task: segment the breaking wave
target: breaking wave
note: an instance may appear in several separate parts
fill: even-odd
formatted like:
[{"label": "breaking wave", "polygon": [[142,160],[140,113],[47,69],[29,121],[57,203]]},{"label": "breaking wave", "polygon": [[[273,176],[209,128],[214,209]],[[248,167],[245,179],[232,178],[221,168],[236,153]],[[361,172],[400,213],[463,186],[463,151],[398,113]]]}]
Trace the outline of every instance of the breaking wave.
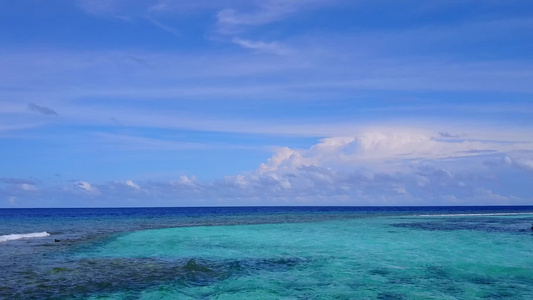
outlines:
[{"label": "breaking wave", "polygon": [[35,232],[37,233],[18,234],[0,235],[0,242],[4,242],[12,240],[24,239],[29,238],[36,238],[49,236],[50,234],[46,232]]}]

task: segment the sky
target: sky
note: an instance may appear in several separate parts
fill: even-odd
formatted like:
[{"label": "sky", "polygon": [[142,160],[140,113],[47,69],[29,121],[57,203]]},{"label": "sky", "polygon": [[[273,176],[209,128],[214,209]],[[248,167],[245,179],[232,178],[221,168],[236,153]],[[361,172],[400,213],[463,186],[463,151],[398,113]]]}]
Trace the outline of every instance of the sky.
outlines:
[{"label": "sky", "polygon": [[194,1],[144,0],[0,0],[0,207],[82,207],[336,205],[386,206],[391,205],[533,205],[533,1],[508,0],[259,0]]}]

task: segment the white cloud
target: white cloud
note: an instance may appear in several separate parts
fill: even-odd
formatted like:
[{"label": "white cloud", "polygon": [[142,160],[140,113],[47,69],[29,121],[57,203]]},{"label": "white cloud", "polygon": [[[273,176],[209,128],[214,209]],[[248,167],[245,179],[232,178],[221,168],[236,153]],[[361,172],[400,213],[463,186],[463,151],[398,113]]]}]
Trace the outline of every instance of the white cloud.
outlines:
[{"label": "white cloud", "polygon": [[220,11],[217,15],[219,26],[219,31],[223,33],[228,33],[236,31],[236,27],[241,26],[260,25],[272,22],[278,20],[282,17],[284,13],[276,12],[269,9],[265,10],[261,10],[255,13],[241,13],[233,9],[225,9]]},{"label": "white cloud", "polygon": [[[259,167],[260,172],[291,169],[295,169],[302,166],[317,166],[342,168],[351,167],[380,167],[384,165],[392,166],[396,162],[404,162],[414,160],[442,159],[472,156],[477,156],[486,152],[495,153],[504,153],[521,150],[533,151],[533,141],[526,142],[520,141],[512,143],[503,143],[497,140],[477,140],[475,136],[469,136],[469,139],[459,139],[451,141],[437,138],[438,134],[425,130],[406,128],[401,129],[395,128],[366,129],[353,137],[338,137],[322,139],[319,143],[307,149],[300,149],[280,148],[267,162]],[[528,167],[529,160],[522,159],[520,165]]]},{"label": "white cloud", "polygon": [[18,188],[23,191],[37,191],[37,187],[35,185],[28,183],[22,183],[17,185]]},{"label": "white cloud", "polygon": [[475,198],[486,205],[513,205],[512,200],[517,197],[515,197],[511,195],[507,196],[505,196],[498,194],[494,192],[488,188],[480,187],[475,190],[476,193]]},{"label": "white cloud", "polygon": [[172,185],[176,185],[193,187],[196,186],[196,178],[193,176],[190,177],[183,175],[181,176],[180,176],[178,180],[172,181],[171,182]]},{"label": "white cloud", "polygon": [[270,158],[268,159],[267,163],[262,163],[259,168],[259,172],[263,172],[274,171],[280,169],[281,165],[286,162],[290,162],[290,166],[283,166],[292,168],[296,165],[297,167],[303,165],[302,158],[301,154],[297,151],[291,149],[287,147],[283,147],[276,150],[275,154]]},{"label": "white cloud", "polygon": [[78,189],[90,194],[99,194],[99,190],[95,187],[93,187],[90,183],[83,181],[79,181],[75,183],[75,185]]},{"label": "white cloud", "polygon": [[247,178],[243,175],[235,175],[237,176],[228,177],[230,183],[233,183],[239,187],[245,189],[249,187],[249,183]]},{"label": "white cloud", "polygon": [[133,0],[135,1],[127,0],[77,0],[79,7],[88,14],[108,16],[120,19],[124,21],[131,21],[136,18],[145,16],[151,13],[163,13],[176,10],[181,7],[193,8],[196,5],[188,5],[182,1],[177,4],[166,1],[158,0]]},{"label": "white cloud", "polygon": [[222,9],[228,5],[241,7],[244,6],[249,6],[252,1],[248,0],[232,0],[220,1],[204,0],[186,1],[164,0],[153,0],[151,5],[148,9],[148,12],[153,13],[163,14],[182,13],[191,13],[199,11],[214,11]]},{"label": "white cloud", "polygon": [[[325,138],[313,146],[301,149],[285,147],[277,148],[270,159],[259,166],[257,170],[206,182],[196,180],[194,176],[181,176],[175,181],[150,181],[138,183],[131,181],[98,185],[98,190],[87,182],[81,181],[75,184],[89,196],[105,199],[128,199],[140,205],[146,201],[154,201],[153,205],[226,205],[416,205],[517,204],[527,203],[531,188],[526,186],[516,191],[493,187],[501,169],[508,164],[519,166],[514,161],[529,162],[533,155],[532,143],[525,142],[527,136],[515,143],[481,139],[481,135],[467,131],[465,135],[469,140],[457,138],[450,140],[439,135],[443,130],[391,127],[391,128],[378,127],[358,130],[354,136]],[[490,155],[476,150],[481,149],[491,149]],[[489,159],[499,164],[484,164]]]},{"label": "white cloud", "polygon": [[7,194],[16,198],[15,196],[35,195],[35,192],[39,191],[36,184],[34,180],[23,179],[17,178],[0,178],[0,197],[2,194],[2,184],[6,185],[4,190]]},{"label": "white cloud", "polygon": [[521,159],[523,160],[519,160],[515,163],[519,166],[529,171],[533,171],[533,159]]},{"label": "white cloud", "polygon": [[[498,141],[475,141],[455,139],[451,142],[438,139],[438,130],[433,133],[423,130],[390,128],[388,132],[382,129],[363,131],[355,137],[338,137],[323,139],[317,144],[306,149],[278,148],[268,161],[260,165],[256,171],[227,177],[222,181],[205,185],[205,193],[219,199],[231,199],[231,197],[243,197],[249,199],[263,199],[269,203],[302,204],[310,204],[389,205],[473,205],[487,203],[498,205],[527,203],[528,186],[519,191],[502,191],[496,192],[491,188],[498,173],[483,164],[487,156],[486,152],[470,151],[482,147],[491,148],[490,157],[503,157],[509,150],[525,148],[523,143],[502,143]],[[533,147],[530,142],[527,147],[530,151],[523,155],[531,157],[533,153]],[[522,196],[513,196],[517,192]]]},{"label": "white cloud", "polygon": [[257,53],[268,53],[282,56],[291,54],[296,51],[287,47],[278,42],[253,41],[253,40],[236,37],[244,28],[252,26],[258,26],[280,21],[285,19],[291,15],[307,10],[325,5],[330,5],[333,1],[311,0],[264,0],[258,2],[254,9],[245,11],[231,8],[227,8],[219,11],[217,15],[218,24],[217,25],[217,31],[223,35],[234,36],[232,42],[244,48],[250,49]]},{"label": "white cloud", "polygon": [[330,5],[337,1],[313,0],[264,0],[262,1],[257,1],[257,6],[251,11],[239,11],[235,9],[224,9],[219,12],[217,16],[219,25],[222,32],[225,32],[235,30],[235,27],[242,26],[256,26],[270,23],[280,21],[292,15],[306,10],[313,9],[327,5]]},{"label": "white cloud", "polygon": [[161,22],[157,20],[152,17],[147,17],[146,19],[154,25],[159,28],[175,36],[175,37],[179,37],[181,36],[180,32],[176,29]]},{"label": "white cloud", "polygon": [[238,38],[232,38],[232,42],[244,48],[250,49],[260,53],[267,53],[279,55],[289,55],[294,51],[284,46],[277,42],[270,42],[254,41]]},{"label": "white cloud", "polygon": [[[504,179],[500,176],[515,176],[521,172],[518,168],[507,168],[505,162],[505,154],[500,153],[474,156],[461,156],[451,159],[434,158],[433,156],[418,160],[400,160],[401,168],[376,167],[377,161],[343,161],[343,165],[331,163],[340,160],[338,147],[347,144],[350,138],[338,138],[304,149],[280,148],[269,161],[262,165],[255,171],[225,177],[219,180],[199,181],[192,176],[181,176],[175,181],[144,181],[139,184],[129,180],[124,182],[113,182],[98,185],[98,190],[88,182],[80,181],[75,184],[75,188],[84,192],[80,195],[90,196],[92,200],[89,205],[132,205],[136,206],[149,204],[155,206],[250,205],[478,205],[482,204],[503,205],[521,205],[529,203],[533,187],[529,185],[509,188],[494,183]],[[496,162],[499,158],[499,164],[487,165],[483,163],[489,158]],[[81,196],[78,205],[88,205]],[[19,193],[14,195],[26,197],[32,193]],[[42,190],[44,196],[53,191]],[[390,161],[381,163],[385,165],[394,163]],[[301,154],[300,158],[295,158],[295,154]]]},{"label": "white cloud", "polygon": [[127,180],[125,183],[127,186],[135,190],[140,190],[140,186],[135,183],[131,180]]},{"label": "white cloud", "polygon": [[407,190],[403,187],[398,186],[400,187],[395,187],[393,188],[397,193],[401,195],[408,194]]},{"label": "white cloud", "polygon": [[514,155],[517,157],[515,157],[505,156],[504,161],[506,163],[509,165],[515,166],[526,171],[533,172],[533,157],[524,157],[524,153],[518,153]]}]

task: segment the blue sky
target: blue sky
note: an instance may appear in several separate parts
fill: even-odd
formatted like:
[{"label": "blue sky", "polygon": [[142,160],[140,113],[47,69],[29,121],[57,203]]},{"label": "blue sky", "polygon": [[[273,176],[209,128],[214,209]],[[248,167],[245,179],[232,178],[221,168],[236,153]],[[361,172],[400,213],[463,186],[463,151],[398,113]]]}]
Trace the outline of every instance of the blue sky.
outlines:
[{"label": "blue sky", "polygon": [[252,1],[78,0],[22,1],[0,1],[0,203],[0,207],[196,206],[247,205],[533,205],[533,5],[532,1],[454,0],[418,1],[272,0]]}]

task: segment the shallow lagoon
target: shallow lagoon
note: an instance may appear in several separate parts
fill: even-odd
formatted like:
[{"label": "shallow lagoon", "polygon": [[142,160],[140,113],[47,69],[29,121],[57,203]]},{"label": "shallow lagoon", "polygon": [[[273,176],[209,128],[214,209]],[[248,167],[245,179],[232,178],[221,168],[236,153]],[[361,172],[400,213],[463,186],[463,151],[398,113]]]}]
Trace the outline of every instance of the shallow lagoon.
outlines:
[{"label": "shallow lagoon", "polygon": [[[148,299],[451,299],[533,299],[533,236],[530,230],[533,217],[525,208],[502,215],[466,215],[442,215],[446,212],[430,211],[431,216],[419,216],[428,213],[421,208],[410,212],[341,210],[335,211],[278,211],[216,214],[212,212],[201,216],[152,218],[151,224],[141,216],[123,218],[134,231],[126,230],[128,226],[107,232],[101,222],[90,230],[98,232],[81,239],[72,238],[74,233],[56,233],[47,238],[11,241],[0,245],[6,250],[19,249],[18,254],[11,253],[11,268],[0,290],[0,295],[12,298]],[[62,235],[67,238],[57,244],[50,239]],[[22,262],[31,257],[30,264]]]}]

